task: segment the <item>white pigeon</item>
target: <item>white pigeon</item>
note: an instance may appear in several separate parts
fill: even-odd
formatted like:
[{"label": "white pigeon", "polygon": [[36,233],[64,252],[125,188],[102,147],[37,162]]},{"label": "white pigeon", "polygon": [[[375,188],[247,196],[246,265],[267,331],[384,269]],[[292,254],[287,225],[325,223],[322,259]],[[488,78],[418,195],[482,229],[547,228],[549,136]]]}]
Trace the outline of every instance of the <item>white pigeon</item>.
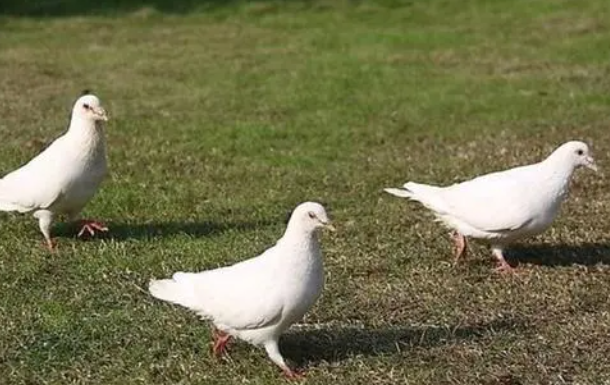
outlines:
[{"label": "white pigeon", "polygon": [[[51,226],[55,215],[65,215],[74,220],[86,204],[96,193],[107,171],[105,140],[102,122],[108,120],[106,112],[101,106],[97,97],[85,91],[74,105],[69,126],[67,132],[58,138],[47,148],[28,163],[0,179],[0,211],[14,211],[22,213],[33,212],[33,216],[38,219],[40,229],[45,239],[47,247],[52,250],[55,245],[51,237]],[[79,238],[85,231],[93,235],[95,230],[108,231],[104,225],[96,221],[83,220]]]},{"label": "white pigeon", "polygon": [[301,377],[287,365],[278,348],[278,341],[281,334],[294,323],[300,320],[313,305],[321,293],[324,280],[322,258],[317,231],[324,227],[333,230],[323,206],[318,203],[306,202],[297,206],[291,216],[284,234],[276,244],[258,256],[227,267],[196,273],[176,272],[171,279],[151,280],[148,291],[156,298],[181,305],[195,312],[204,319],[209,320],[215,325],[213,352],[217,356],[222,355],[231,336],[244,340],[252,344],[264,346],[270,359],[279,366],[288,378]]},{"label": "white pigeon", "polygon": [[518,239],[541,233],[549,227],[558,213],[561,203],[567,196],[570,179],[575,169],[584,166],[598,171],[587,144],[579,141],[571,141],[562,145],[544,160],[538,163],[484,175],[471,180],[445,187],[440,187],[410,182],[406,183],[401,189],[387,188],[385,191],[396,196],[418,201],[433,212],[438,220],[454,231],[455,255],[456,263],[466,250],[466,237],[486,240],[491,244],[493,254],[499,262],[498,271],[513,271],[504,258],[503,251],[506,245]]}]

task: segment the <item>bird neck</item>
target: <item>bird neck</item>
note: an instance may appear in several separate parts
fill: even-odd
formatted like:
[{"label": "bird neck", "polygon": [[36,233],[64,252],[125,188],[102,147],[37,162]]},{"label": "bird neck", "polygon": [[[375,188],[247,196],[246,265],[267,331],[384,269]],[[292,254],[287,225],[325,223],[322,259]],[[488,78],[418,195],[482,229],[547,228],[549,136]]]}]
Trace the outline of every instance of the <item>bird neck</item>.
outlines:
[{"label": "bird neck", "polygon": [[105,141],[103,127],[101,122],[79,119],[73,119],[71,122],[66,135],[69,139],[74,142],[75,147],[82,149],[84,153],[91,154],[100,151],[105,154]]},{"label": "bird neck", "polygon": [[305,229],[299,226],[292,226],[291,227],[289,223],[287,230],[279,242],[285,243],[289,243],[293,245],[297,244],[306,248],[319,248],[318,240],[317,231],[313,231],[309,229]]},{"label": "bird neck", "polygon": [[543,165],[548,168],[550,173],[566,175],[564,176],[569,179],[574,171],[575,167],[573,160],[569,157],[564,156],[562,152],[555,151],[542,162]]},{"label": "bird neck", "polygon": [[565,157],[558,155],[560,154],[553,153],[540,164],[546,170],[543,174],[549,183],[553,186],[555,186],[556,192],[559,196],[566,196],[570,181],[575,168],[573,162]]}]

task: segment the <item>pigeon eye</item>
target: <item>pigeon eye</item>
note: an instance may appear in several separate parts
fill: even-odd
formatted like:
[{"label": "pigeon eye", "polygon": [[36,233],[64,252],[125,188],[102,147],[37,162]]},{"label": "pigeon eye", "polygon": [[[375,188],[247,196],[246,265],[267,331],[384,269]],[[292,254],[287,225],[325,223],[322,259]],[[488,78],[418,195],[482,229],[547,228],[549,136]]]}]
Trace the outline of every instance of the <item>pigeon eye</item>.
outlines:
[{"label": "pigeon eye", "polygon": [[580,149],[576,151],[577,155],[582,156],[584,153],[585,152],[581,149]]},{"label": "pigeon eye", "polygon": [[90,105],[85,103],[84,105],[83,103],[83,107],[88,110],[90,109]]},{"label": "pigeon eye", "polygon": [[315,213],[310,211],[311,212],[308,212],[309,217],[312,219],[314,219],[316,217]]}]

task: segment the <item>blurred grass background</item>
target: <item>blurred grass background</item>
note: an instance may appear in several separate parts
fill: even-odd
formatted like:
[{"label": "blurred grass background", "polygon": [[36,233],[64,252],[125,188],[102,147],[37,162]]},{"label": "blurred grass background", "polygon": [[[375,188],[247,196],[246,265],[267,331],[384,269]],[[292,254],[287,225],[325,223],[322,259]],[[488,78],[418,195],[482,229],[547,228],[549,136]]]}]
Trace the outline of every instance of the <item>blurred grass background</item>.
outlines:
[{"label": "blurred grass background", "polygon": [[[256,255],[281,236],[287,214],[301,201],[318,200],[327,206],[340,232],[323,236],[327,282],[323,297],[303,323],[285,336],[280,347],[290,361],[309,370],[307,383],[394,384],[598,384],[609,380],[609,214],[606,174],[608,135],[610,4],[605,0],[331,1],[108,1],[8,1],[0,2],[0,171],[4,174],[25,162],[64,130],[72,103],[83,88],[94,89],[111,115],[107,133],[112,174],[83,214],[107,221],[112,233],[106,238],[84,242],[74,239],[67,224],[58,224],[59,254],[50,256],[40,245],[41,237],[32,218],[2,214],[0,238],[0,375],[6,384],[270,384],[284,381],[262,351],[238,343],[227,362],[218,362],[209,355],[209,328],[186,311],[154,301],[143,290],[150,278],[166,276],[175,271],[213,268]],[[588,141],[601,167],[600,173],[578,172],[560,218],[548,233],[509,249],[510,262],[520,265],[517,277],[494,276],[488,248],[477,245],[464,265],[453,268],[446,232],[419,206],[382,194],[382,188],[414,180],[445,185],[480,174],[542,159],[559,144],[572,138]]]}]

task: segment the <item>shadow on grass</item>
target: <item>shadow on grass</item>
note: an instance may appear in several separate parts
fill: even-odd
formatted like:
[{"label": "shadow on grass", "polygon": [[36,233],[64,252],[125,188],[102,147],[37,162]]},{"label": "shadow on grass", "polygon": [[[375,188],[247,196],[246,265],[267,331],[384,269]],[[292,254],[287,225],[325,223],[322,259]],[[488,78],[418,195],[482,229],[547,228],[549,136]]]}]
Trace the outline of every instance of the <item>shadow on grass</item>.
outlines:
[{"label": "shadow on grass", "polygon": [[[182,14],[196,10],[215,9],[230,6],[234,6],[245,2],[241,0],[106,0],[102,1],[96,0],[1,0],[0,5],[0,15],[13,16],[38,17],[99,16],[114,16],[118,14],[132,12],[144,9],[153,9],[160,12],[174,14]],[[275,3],[296,2],[306,4],[312,2],[305,0],[280,0]]]},{"label": "shadow on grass", "polygon": [[293,331],[283,336],[281,344],[282,352],[300,367],[325,361],[330,363],[342,361],[350,357],[362,355],[369,356],[375,356],[399,353],[406,350],[418,348],[429,348],[456,343],[461,341],[476,340],[504,331],[519,331],[528,329],[526,323],[520,320],[510,319],[499,319],[491,322],[472,325],[460,325],[453,327],[427,326],[415,327],[390,327],[386,329],[373,329],[365,327],[351,327]]},{"label": "shadow on grass", "polygon": [[[123,241],[133,239],[149,239],[167,237],[172,237],[178,235],[185,235],[197,238],[216,235],[232,230],[243,231],[247,231],[267,227],[281,222],[279,221],[270,221],[219,222],[213,222],[209,221],[197,222],[162,222],[135,224],[110,222],[106,223],[109,229],[108,233],[96,233],[95,239],[105,239],[119,241]],[[60,224],[54,232],[57,237],[74,238],[78,231],[76,224]]]},{"label": "shadow on grass", "polygon": [[514,245],[507,249],[506,256],[507,261],[512,265],[520,263],[526,263],[544,266],[569,266],[575,264],[587,266],[593,266],[599,264],[606,264],[610,265],[610,243],[585,243],[576,245],[556,244],[554,245],[548,244]]}]

